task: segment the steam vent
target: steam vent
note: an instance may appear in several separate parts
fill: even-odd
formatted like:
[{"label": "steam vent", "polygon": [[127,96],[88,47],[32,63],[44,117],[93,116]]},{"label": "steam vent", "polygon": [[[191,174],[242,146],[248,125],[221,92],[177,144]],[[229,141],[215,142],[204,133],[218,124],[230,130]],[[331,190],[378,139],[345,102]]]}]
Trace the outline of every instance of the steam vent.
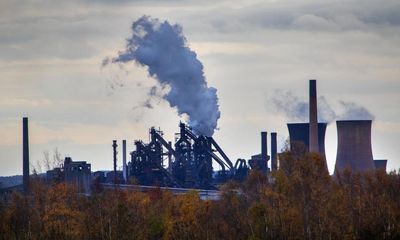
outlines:
[{"label": "steam vent", "polygon": [[372,152],[371,141],[371,128],[372,120],[352,120],[350,121],[337,121],[338,144],[335,171],[341,171],[347,168],[351,169],[353,171],[366,171],[375,169]]}]

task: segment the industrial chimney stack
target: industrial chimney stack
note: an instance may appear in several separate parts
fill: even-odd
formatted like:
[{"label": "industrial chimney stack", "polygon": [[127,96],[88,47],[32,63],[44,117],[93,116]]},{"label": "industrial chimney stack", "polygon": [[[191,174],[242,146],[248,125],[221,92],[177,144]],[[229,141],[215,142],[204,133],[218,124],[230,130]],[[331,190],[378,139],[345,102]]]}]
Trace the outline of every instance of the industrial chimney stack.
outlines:
[{"label": "industrial chimney stack", "polygon": [[277,170],[277,134],[276,132],[272,132],[271,135],[271,169],[273,170]]},{"label": "industrial chimney stack", "polygon": [[122,153],[123,157],[122,155],[123,159],[123,177],[125,181],[126,182],[127,182],[127,178],[126,163],[126,140],[123,140],[122,143]]},{"label": "industrial chimney stack", "polygon": [[267,146],[267,132],[261,132],[261,153],[262,161],[266,163],[268,161]]},{"label": "industrial chimney stack", "polygon": [[114,184],[117,184],[117,145],[118,147],[117,142],[117,140],[113,140],[113,146],[112,144],[113,150],[113,167],[114,177],[113,175],[114,179]]},{"label": "industrial chimney stack", "polygon": [[309,132],[309,152],[319,153],[318,134],[318,127],[317,106],[317,97],[316,80],[310,80],[309,85],[309,125],[310,123]]},{"label": "industrial chimney stack", "polygon": [[29,191],[29,146],[28,127],[28,119],[29,118],[25,117],[23,119],[23,188],[25,193],[28,193]]}]

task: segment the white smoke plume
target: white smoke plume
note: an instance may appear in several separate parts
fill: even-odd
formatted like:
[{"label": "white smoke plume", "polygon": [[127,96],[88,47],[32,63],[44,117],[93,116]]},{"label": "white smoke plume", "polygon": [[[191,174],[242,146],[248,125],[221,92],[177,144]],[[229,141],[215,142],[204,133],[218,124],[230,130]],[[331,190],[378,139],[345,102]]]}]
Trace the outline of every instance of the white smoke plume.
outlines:
[{"label": "white smoke plume", "polygon": [[353,102],[348,102],[340,101],[341,106],[343,110],[343,112],[340,116],[341,121],[342,120],[375,120],[375,116],[369,112],[366,108]]},{"label": "white smoke plume", "polygon": [[[277,90],[272,97],[270,101],[271,101],[275,110],[279,113],[283,114],[287,119],[291,121],[295,121],[308,122],[309,116],[309,103],[295,95],[291,91]],[[330,106],[324,96],[318,98],[318,121],[323,122],[329,122],[333,121],[336,117],[334,110]]]},{"label": "white smoke plume", "polygon": [[[187,46],[187,41],[182,32],[182,27],[177,24],[172,25],[166,21],[162,22],[157,19],[144,16],[132,23],[132,36],[127,39],[126,47],[123,51],[119,52],[117,57],[104,59],[103,65],[111,63],[124,63],[132,61],[147,67],[149,75],[157,80],[161,87],[168,87],[169,91],[161,96],[164,99],[169,103],[171,107],[176,107],[179,115],[188,117],[188,123],[197,134],[202,134],[208,136],[212,136],[217,126],[217,122],[220,116],[217,93],[216,89],[208,86],[204,75],[202,63],[197,58],[197,54]],[[149,91],[149,96],[152,97],[153,93]]]},{"label": "white smoke plume", "polygon": [[[351,102],[340,101],[339,111],[335,111],[328,102],[324,96],[320,96],[318,99],[318,122],[325,122],[329,123],[336,120],[374,120],[374,115],[369,112],[366,108],[358,104]],[[308,122],[309,118],[309,105],[308,101],[301,98],[295,95],[290,91],[277,90],[274,94],[270,100],[276,112],[283,114],[287,119],[291,121],[295,121]]]}]

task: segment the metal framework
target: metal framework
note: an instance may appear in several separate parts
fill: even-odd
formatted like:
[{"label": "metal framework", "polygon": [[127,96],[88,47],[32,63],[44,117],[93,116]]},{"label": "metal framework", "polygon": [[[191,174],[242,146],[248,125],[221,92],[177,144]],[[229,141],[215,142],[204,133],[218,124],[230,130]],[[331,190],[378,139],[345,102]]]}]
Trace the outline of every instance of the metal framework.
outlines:
[{"label": "metal framework", "polygon": [[[234,166],[231,161],[213,138],[201,135],[197,136],[184,123],[180,123],[180,132],[173,148],[171,142],[167,142],[162,136],[162,132],[153,128],[150,129],[150,141],[147,145],[141,141],[135,141],[136,149],[131,154],[131,161],[128,165],[130,176],[135,178],[141,185],[153,185],[190,188],[212,189],[216,189],[215,185],[231,179],[241,180],[245,178],[249,170],[245,160],[239,158]],[[221,170],[214,174],[213,167],[213,160],[221,166]],[[168,157],[168,169],[164,165],[164,158]]]}]

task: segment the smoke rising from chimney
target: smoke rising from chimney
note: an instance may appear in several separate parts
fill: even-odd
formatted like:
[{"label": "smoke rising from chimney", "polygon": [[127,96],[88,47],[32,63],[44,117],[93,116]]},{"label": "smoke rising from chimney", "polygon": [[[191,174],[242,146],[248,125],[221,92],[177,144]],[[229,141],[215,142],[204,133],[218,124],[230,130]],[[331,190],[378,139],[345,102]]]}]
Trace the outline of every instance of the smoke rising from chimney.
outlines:
[{"label": "smoke rising from chimney", "polygon": [[[325,122],[330,123],[336,119],[345,120],[374,120],[374,115],[369,112],[366,108],[360,105],[352,102],[339,101],[339,110],[334,110],[323,95],[318,98],[318,122]],[[270,100],[273,106],[275,111],[284,115],[289,121],[309,122],[309,116],[308,101],[295,95],[292,91],[276,90],[274,94]]]},{"label": "smoke rising from chimney", "polygon": [[[278,112],[283,114],[287,119],[291,121],[295,121],[308,122],[309,118],[309,104],[307,100],[302,99],[295,95],[291,91],[277,90],[271,99],[274,109]],[[331,122],[335,119],[336,115],[334,111],[327,102],[325,97],[322,96],[318,98],[318,122]]]},{"label": "smoke rising from chimney", "polygon": [[[176,107],[177,111],[180,116],[187,116],[189,124],[197,134],[202,134],[208,136],[212,136],[217,126],[217,122],[220,116],[217,93],[216,89],[208,86],[204,75],[202,63],[197,58],[197,54],[187,46],[187,41],[182,32],[182,27],[177,24],[171,25],[168,21],[161,22],[157,19],[151,18],[147,16],[143,16],[132,24],[132,36],[127,39],[126,47],[124,51],[119,52],[117,57],[104,59],[103,66],[112,63],[125,63],[134,61],[142,66],[147,66],[147,70],[150,76],[156,79],[162,88],[168,88],[170,91],[164,92],[161,96],[157,96],[158,92],[153,89],[148,93],[150,98],[155,97],[160,97],[168,102],[171,107]],[[144,107],[152,107],[150,101],[145,101]]]}]

